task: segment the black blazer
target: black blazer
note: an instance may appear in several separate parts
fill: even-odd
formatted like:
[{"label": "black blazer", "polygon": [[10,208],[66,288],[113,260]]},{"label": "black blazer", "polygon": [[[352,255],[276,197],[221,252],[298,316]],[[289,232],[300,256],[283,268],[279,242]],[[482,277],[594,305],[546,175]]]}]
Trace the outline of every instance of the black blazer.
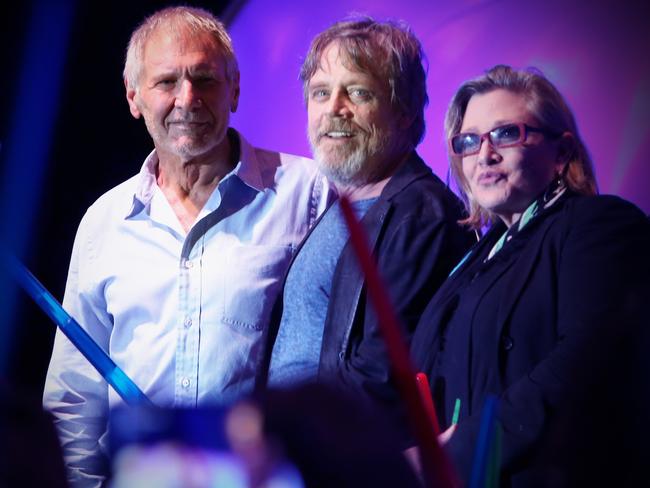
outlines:
[{"label": "black blazer", "polygon": [[[449,272],[476,239],[456,223],[462,216],[462,204],[444,184],[436,177],[414,151],[409,159],[398,169],[362,220],[371,247],[376,257],[380,272],[389,289],[393,304],[404,327],[405,337],[409,339],[432,293],[445,279]],[[373,307],[366,302],[365,282],[352,247],[348,241],[342,252],[335,269],[324,329],[319,368],[319,381],[343,385],[369,396],[374,402],[391,409],[401,403],[391,383],[389,366]],[[267,330],[256,382],[258,389],[266,384],[269,363],[282,314],[282,292],[273,309],[270,325]]]},{"label": "black blazer", "polygon": [[[476,271],[506,227],[499,223],[475,247],[467,260],[440,289],[425,310],[412,341],[412,354],[417,365],[430,375],[432,386],[441,360],[462,358],[449,381],[466,381],[473,361],[484,360],[489,354],[498,379],[495,392],[472,391],[479,386],[469,383],[462,402],[461,419],[447,449],[464,480],[469,475],[485,396],[490,393],[498,394],[500,401],[498,417],[503,427],[502,462],[502,486],[537,486],[530,477],[533,460],[540,458],[540,448],[558,425],[558,412],[566,413],[567,399],[576,400],[588,391],[582,387],[591,382],[598,367],[616,359],[617,344],[625,337],[634,337],[646,323],[641,306],[649,300],[650,262],[650,223],[637,208],[620,198],[609,196],[586,197],[570,195],[533,220],[492,259],[502,259],[503,272],[493,284],[497,304],[496,323],[481,322],[482,301],[464,315],[474,317],[472,327],[490,328],[494,335],[494,349],[474,344],[470,352],[458,341],[456,350],[445,342],[448,304],[462,292],[469,276]],[[454,398],[439,399],[437,407],[442,427],[450,425]]]}]

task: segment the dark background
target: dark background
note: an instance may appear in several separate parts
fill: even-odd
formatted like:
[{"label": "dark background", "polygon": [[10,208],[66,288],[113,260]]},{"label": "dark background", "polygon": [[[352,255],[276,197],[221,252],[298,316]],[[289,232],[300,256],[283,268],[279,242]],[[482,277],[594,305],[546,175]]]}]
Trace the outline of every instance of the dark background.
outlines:
[{"label": "dark background", "polygon": [[[124,55],[131,32],[147,15],[160,8],[177,2],[144,1],[90,2],[77,1],[74,5],[74,14],[64,69],[59,106],[46,168],[45,180],[37,213],[31,224],[30,244],[24,251],[24,263],[60,302],[63,297],[70,255],[77,226],[86,209],[103,193],[138,172],[144,159],[153,147],[142,121],[133,119],[129,112],[124,93],[122,74]],[[36,398],[41,395],[56,326],[20,291],[12,323],[3,326],[13,328],[13,344],[10,349],[9,368],[1,383],[19,395]],[[0,139],[4,147],[10,131],[27,30],[35,2],[30,1],[17,5],[3,5],[0,9],[1,42],[3,74],[0,78]],[[221,0],[208,2],[184,2],[184,4],[204,7],[219,16],[236,14],[236,3]],[[0,153],[0,175],[4,174],[5,154]],[[43,78],[43,87],[49,81]]]}]

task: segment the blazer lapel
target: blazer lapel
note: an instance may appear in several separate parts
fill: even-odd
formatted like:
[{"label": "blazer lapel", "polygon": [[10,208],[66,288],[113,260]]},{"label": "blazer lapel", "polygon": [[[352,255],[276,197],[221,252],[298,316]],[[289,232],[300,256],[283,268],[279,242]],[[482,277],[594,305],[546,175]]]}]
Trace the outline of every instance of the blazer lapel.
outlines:
[{"label": "blazer lapel", "polygon": [[[509,318],[515,305],[518,301],[531,275],[536,268],[538,262],[545,237],[552,225],[548,219],[542,222],[531,223],[529,228],[524,230],[518,237],[517,242],[513,239],[512,245],[525,247],[521,253],[511,265],[516,267],[516,272],[510,272],[507,277],[507,281],[503,289],[508,291],[503,294],[499,304],[497,315],[497,338],[501,337],[502,332],[505,324]],[[539,225],[543,226],[543,229],[533,229]]]},{"label": "blazer lapel", "polygon": [[[363,273],[358,264],[355,252],[348,240],[337,263],[334,274],[338,283],[347,283],[347,286],[332,287],[330,298],[330,303],[335,303],[337,307],[329,306],[325,322],[323,337],[338,338],[331,343],[324,340],[321,351],[321,369],[335,368],[337,363],[341,360],[341,353],[346,351],[357,311],[361,294],[365,281]],[[376,222],[376,225],[363,225],[367,234],[368,244],[374,255],[378,238],[386,217],[391,207],[389,202],[380,200],[373,205],[361,222]]]}]

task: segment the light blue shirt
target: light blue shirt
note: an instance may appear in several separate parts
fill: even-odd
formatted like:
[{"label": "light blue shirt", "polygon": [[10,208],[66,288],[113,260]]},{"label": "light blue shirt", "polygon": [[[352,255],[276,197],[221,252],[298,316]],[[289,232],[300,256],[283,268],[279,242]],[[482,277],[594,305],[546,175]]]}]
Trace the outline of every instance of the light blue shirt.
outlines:
[{"label": "light blue shirt", "polygon": [[[155,171],[158,161],[155,150],[146,160],[139,174],[101,196],[88,210],[80,224],[74,244],[63,306],[157,406],[188,407],[227,403],[251,390],[263,330],[269,322],[271,308],[294,249],[332,197],[332,190],[310,159],[252,148],[241,136],[241,159],[232,172],[223,178],[208,200],[189,233],[185,233],[165,196],[156,184]],[[44,390],[44,406],[53,413],[72,480],[87,486],[99,485],[105,473],[108,410],[123,402],[58,330]]]},{"label": "light blue shirt", "polygon": [[[335,269],[341,253],[349,238],[349,232],[338,202],[332,205],[302,246],[287,275],[283,298],[283,310],[277,336],[273,348],[269,371],[269,386],[273,388],[286,388],[313,381],[317,378],[324,326],[327,315],[329,300]],[[370,207],[374,204],[377,198],[351,202],[356,218],[361,220]]]}]

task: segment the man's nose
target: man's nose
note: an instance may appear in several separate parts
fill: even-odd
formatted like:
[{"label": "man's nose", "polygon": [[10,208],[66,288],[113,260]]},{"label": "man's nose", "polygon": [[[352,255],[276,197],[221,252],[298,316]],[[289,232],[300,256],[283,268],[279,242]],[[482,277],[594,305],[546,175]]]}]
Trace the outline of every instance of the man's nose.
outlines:
[{"label": "man's nose", "polygon": [[195,108],[201,105],[201,98],[199,92],[191,80],[187,79],[183,79],[180,83],[176,98],[176,106],[180,108],[189,109]]},{"label": "man's nose", "polygon": [[352,113],[350,106],[350,101],[346,93],[342,92],[334,92],[330,97],[328,110],[330,115],[334,116],[343,117],[350,117]]}]

